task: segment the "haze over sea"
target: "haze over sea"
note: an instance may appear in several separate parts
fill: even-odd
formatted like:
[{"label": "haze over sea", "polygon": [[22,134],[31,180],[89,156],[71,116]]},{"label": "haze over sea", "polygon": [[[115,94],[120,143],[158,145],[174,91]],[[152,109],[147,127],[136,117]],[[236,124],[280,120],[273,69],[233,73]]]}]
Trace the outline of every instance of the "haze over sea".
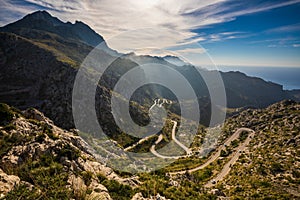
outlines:
[{"label": "haze over sea", "polygon": [[300,67],[257,67],[235,66],[219,66],[218,68],[219,70],[224,72],[233,71],[239,71],[244,73],[249,76],[253,76],[261,78],[267,81],[269,81],[283,85],[283,88],[287,90],[298,89],[300,89]]}]

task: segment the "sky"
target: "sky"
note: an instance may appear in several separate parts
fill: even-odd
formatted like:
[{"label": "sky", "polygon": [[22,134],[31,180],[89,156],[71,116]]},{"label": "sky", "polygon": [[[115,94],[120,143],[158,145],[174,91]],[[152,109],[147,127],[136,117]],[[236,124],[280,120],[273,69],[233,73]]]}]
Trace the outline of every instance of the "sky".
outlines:
[{"label": "sky", "polygon": [[249,1],[239,0],[154,0],[66,0],[62,1],[52,0],[0,0],[0,26],[13,22],[36,10],[44,10],[64,21],[69,21],[73,23],[77,20],[82,21],[87,24],[103,37],[110,47],[124,53],[133,51],[139,54],[148,54],[161,56],[169,54],[178,56],[195,65],[208,65],[213,64],[231,66],[267,66],[300,67],[300,0],[253,0]]}]

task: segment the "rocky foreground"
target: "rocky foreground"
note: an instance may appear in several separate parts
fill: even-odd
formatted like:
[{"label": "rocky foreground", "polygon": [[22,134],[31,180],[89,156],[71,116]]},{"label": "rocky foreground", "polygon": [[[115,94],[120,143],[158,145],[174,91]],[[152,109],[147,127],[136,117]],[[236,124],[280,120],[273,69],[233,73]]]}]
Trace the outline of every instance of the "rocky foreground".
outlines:
[{"label": "rocky foreground", "polygon": [[231,168],[230,172],[223,181],[217,182],[210,190],[205,189],[204,184],[215,176],[232,156],[236,143],[232,142],[221,155],[220,159],[203,169],[193,173],[186,173],[174,179],[167,175],[170,171],[183,170],[186,165],[197,166],[206,162],[208,158],[201,159],[194,157],[179,160],[165,169],[148,174],[138,174],[138,176],[114,171],[110,168],[96,160],[91,149],[78,135],[76,130],[68,131],[55,126],[53,122],[36,109],[28,109],[24,111],[20,111],[5,104],[0,104],[0,199],[116,199],[120,200],[175,199],[220,199],[226,198],[235,199],[300,199],[300,162],[299,158],[300,132],[300,104],[293,101],[286,100],[272,105],[265,109],[248,109],[227,119],[223,129],[223,141],[231,135],[237,128],[246,127],[253,129],[256,133],[246,150],[242,152],[238,160]]},{"label": "rocky foreground", "polygon": [[[129,190],[136,185],[134,178],[121,178],[110,168],[96,161],[90,150],[88,145],[76,134],[76,130],[70,132],[62,129],[54,125],[52,121],[45,117],[42,113],[35,109],[28,109],[21,112],[5,104],[0,104],[0,167],[0,199],[12,199],[21,198],[32,199],[36,198],[47,199],[99,199],[108,200],[112,198],[104,184],[109,187],[121,192]],[[133,199],[146,199],[139,193],[134,195]]]}]

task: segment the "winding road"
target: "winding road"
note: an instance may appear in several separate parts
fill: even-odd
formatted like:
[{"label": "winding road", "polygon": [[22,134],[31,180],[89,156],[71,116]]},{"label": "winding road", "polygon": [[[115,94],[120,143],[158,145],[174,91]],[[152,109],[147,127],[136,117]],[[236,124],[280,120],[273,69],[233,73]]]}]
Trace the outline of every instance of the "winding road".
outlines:
[{"label": "winding road", "polygon": [[[142,142],[146,141],[154,136],[155,135],[151,135],[151,136],[146,137],[139,140],[139,141],[132,145],[124,149],[124,151],[128,151],[134,148],[138,145],[144,143]],[[163,100],[161,104],[159,104],[160,100],[161,99],[155,99],[154,102],[154,104],[150,107],[149,112],[157,105],[161,107],[164,102],[167,102]]]},{"label": "winding road", "polygon": [[124,149],[126,151],[128,151],[134,148],[138,145],[144,143],[142,142],[146,141],[151,138],[155,136],[153,135],[143,138],[134,144]]},{"label": "winding road", "polygon": [[221,171],[215,178],[211,180],[206,184],[205,183],[205,187],[211,187],[216,183],[224,179],[225,176],[230,172],[231,168],[231,166],[235,164],[241,154],[241,152],[245,150],[247,146],[250,142],[252,138],[253,138],[255,133],[252,129],[245,128],[241,128],[236,131],[237,132],[241,133],[242,131],[246,131],[250,133],[244,142],[238,146],[235,152],[232,157],[225,165]]},{"label": "winding road", "polygon": [[[178,140],[177,141],[176,134],[177,122],[173,120],[171,120],[173,123],[172,134],[172,140],[183,149],[186,151],[187,155],[185,155],[188,156],[192,154],[192,151]],[[163,136],[161,133],[155,143],[151,146],[150,151],[153,154],[158,157],[162,158],[173,159],[177,159],[186,156],[166,156],[160,154],[155,150],[155,146],[161,142],[163,138]],[[149,112],[157,105],[161,108],[164,103],[168,104],[170,104],[172,103],[170,100],[164,99],[155,99],[154,102],[154,104],[150,107]],[[144,138],[143,138],[136,143],[124,149],[126,151],[128,151],[132,149],[138,145],[154,136],[152,135]]]},{"label": "winding road", "polygon": [[[163,138],[162,134],[160,134],[158,139],[157,140],[154,144],[154,145],[151,146],[150,151],[153,154],[158,157],[162,158],[166,159],[164,158],[171,159],[177,159],[185,156],[165,156],[160,154],[155,150],[155,146],[160,143]],[[173,122],[172,135],[172,140],[174,140],[174,142],[180,146],[180,147],[186,151],[187,155],[189,155],[193,152],[189,149],[179,141],[177,140],[175,136],[176,132],[177,122],[173,120],[170,120]]]},{"label": "winding road", "polygon": [[190,173],[203,169],[219,158],[220,156],[221,151],[226,149],[226,146],[229,146],[231,142],[232,141],[238,138],[240,134],[244,131],[246,131],[250,133],[244,142],[237,147],[235,152],[232,158],[227,162],[223,168],[220,173],[219,173],[211,180],[206,184],[205,183],[205,187],[211,187],[216,183],[219,181],[223,180],[226,175],[230,172],[231,166],[232,165],[237,161],[242,151],[244,151],[248,144],[249,144],[255,133],[252,129],[246,128],[239,128],[233,135],[226,140],[224,144],[219,146],[216,153],[211,156],[208,161],[203,164],[199,166],[189,170],[184,170],[175,172],[171,172],[168,174],[172,175],[183,174],[187,172],[187,171]]},{"label": "winding road", "polygon": [[[231,166],[235,164],[241,154],[242,150],[243,152],[254,136],[255,134],[254,130],[247,128],[240,128],[234,132],[224,143],[217,148],[215,153],[203,164],[199,166],[189,170],[185,170],[173,172],[169,172],[170,175],[185,174],[186,172],[191,173],[203,169],[215,161],[220,157],[221,151],[226,149],[226,146],[230,145],[232,141],[236,140],[243,131],[249,132],[248,136],[243,143],[239,144],[230,160],[226,163],[220,172],[212,179],[207,183],[204,186],[208,188],[214,186],[218,182],[224,179],[224,177],[231,171]],[[163,139],[163,135],[160,134],[154,144],[151,146],[150,151],[152,154],[160,158],[167,159],[176,159],[186,157],[192,154],[191,150],[179,141],[176,139],[176,135],[177,121],[171,120],[173,122],[172,135],[172,140],[183,149],[186,151],[186,155],[182,156],[167,156],[159,154],[155,149],[156,145],[160,143]],[[160,108],[165,103],[173,103],[168,100],[164,99],[155,99],[154,104],[150,107],[149,111],[153,109],[157,104]],[[129,147],[125,148],[125,152],[133,148],[154,136],[152,135],[147,137],[143,138],[136,143]]]}]

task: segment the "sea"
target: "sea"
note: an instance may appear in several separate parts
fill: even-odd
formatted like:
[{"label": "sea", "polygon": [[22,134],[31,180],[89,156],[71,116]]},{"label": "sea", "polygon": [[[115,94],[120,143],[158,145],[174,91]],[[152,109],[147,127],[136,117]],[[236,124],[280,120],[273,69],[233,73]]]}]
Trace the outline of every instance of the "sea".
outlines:
[{"label": "sea", "polygon": [[282,87],[286,90],[300,89],[300,67],[262,67],[254,66],[256,67],[236,66],[218,66],[219,70],[224,72],[233,71],[239,71],[244,73],[249,76],[258,77],[263,79],[267,81],[270,81],[284,86]]}]

